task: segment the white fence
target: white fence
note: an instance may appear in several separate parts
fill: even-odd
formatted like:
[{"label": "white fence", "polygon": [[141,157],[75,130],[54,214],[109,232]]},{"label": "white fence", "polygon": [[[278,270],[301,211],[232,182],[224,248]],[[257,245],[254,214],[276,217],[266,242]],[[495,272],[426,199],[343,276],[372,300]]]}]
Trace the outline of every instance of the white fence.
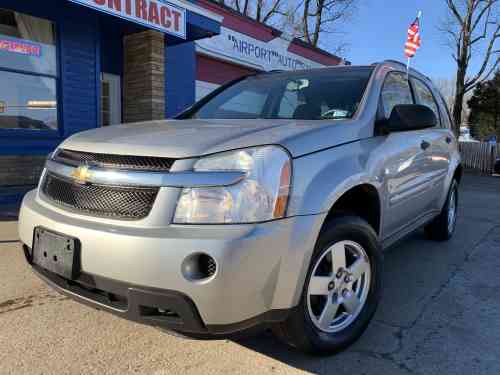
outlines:
[{"label": "white fence", "polygon": [[498,154],[500,157],[500,145],[493,145],[488,143],[472,142],[460,142],[459,147],[462,159],[462,163],[465,168],[472,169],[489,174],[493,174],[496,159]]}]

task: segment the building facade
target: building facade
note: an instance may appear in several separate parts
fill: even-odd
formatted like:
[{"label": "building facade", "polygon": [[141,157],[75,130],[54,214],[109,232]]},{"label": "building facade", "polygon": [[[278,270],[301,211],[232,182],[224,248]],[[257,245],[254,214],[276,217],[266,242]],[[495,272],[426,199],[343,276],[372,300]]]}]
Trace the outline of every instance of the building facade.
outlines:
[{"label": "building facade", "polygon": [[342,64],[342,60],[238,14],[209,0],[0,0],[0,205],[19,201],[23,194],[35,185],[47,155],[61,142],[74,133],[98,127],[172,117],[220,85],[243,75],[258,71],[297,69]]}]

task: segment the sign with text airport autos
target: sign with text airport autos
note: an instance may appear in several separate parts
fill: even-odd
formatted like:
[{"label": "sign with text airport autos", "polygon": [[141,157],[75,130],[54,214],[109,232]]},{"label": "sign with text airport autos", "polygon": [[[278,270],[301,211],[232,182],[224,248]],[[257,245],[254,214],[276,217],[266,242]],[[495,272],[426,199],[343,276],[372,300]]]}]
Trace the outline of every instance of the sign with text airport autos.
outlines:
[{"label": "sign with text airport autos", "polygon": [[164,0],[69,0],[71,1],[130,21],[147,27],[153,29],[185,39],[186,37],[186,10],[170,3]]},{"label": "sign with text airport autos", "polygon": [[197,50],[201,52],[217,58],[231,62],[248,66],[256,69],[265,71],[278,70],[289,70],[306,69],[324,66],[324,65],[291,52],[289,50],[291,43],[291,39],[286,39],[282,37],[277,37],[269,41],[262,41],[239,32],[225,27],[221,27],[221,33],[211,38],[207,38],[196,41]]}]

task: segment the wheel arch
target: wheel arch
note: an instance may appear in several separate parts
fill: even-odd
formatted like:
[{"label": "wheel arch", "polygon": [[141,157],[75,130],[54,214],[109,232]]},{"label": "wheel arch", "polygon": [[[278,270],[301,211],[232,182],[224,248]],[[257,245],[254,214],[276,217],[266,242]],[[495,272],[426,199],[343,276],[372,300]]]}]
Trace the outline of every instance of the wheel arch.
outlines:
[{"label": "wheel arch", "polygon": [[361,183],[344,190],[331,205],[326,216],[323,226],[336,217],[348,214],[356,215],[367,221],[379,236],[381,232],[382,212],[382,206],[381,197],[379,191],[375,185],[368,183]]}]

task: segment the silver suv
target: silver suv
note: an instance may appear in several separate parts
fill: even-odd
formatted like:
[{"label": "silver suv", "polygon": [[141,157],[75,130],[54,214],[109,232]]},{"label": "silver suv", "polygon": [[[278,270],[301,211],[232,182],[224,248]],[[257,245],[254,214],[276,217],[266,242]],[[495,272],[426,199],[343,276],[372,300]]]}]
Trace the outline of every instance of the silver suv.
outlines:
[{"label": "silver suv", "polygon": [[290,72],[276,72],[247,76],[215,91],[173,120],[123,125],[82,132],[68,139],[49,157],[38,188],[25,196],[20,215],[19,230],[26,257],[36,274],[60,292],[86,304],[138,322],[198,338],[221,337],[256,327],[269,327],[286,342],[306,352],[331,353],[343,349],[362,334],[374,314],[381,294],[382,250],[422,226],[432,240],[447,240],[453,235],[457,214],[458,187],[462,172],[457,145],[445,103],[428,78],[412,70],[408,76],[402,64],[390,61],[369,66],[349,66]]}]

